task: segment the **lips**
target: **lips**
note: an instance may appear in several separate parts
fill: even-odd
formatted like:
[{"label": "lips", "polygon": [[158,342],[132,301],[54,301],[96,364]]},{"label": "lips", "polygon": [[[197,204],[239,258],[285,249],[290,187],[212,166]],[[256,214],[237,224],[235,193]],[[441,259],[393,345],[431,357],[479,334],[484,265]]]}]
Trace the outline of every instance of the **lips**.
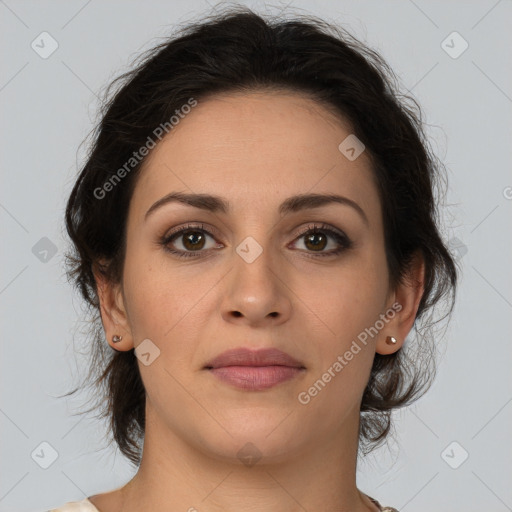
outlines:
[{"label": "lips", "polygon": [[273,348],[253,350],[244,348],[238,348],[223,352],[205,365],[205,369],[214,369],[232,366],[249,366],[253,367],[276,366],[282,366],[303,369],[302,363],[283,351]]},{"label": "lips", "polygon": [[297,360],[286,353],[274,348],[254,350],[239,348],[226,351],[207,363],[204,368],[211,374],[225,384],[243,391],[263,391],[305,374],[305,367]]}]

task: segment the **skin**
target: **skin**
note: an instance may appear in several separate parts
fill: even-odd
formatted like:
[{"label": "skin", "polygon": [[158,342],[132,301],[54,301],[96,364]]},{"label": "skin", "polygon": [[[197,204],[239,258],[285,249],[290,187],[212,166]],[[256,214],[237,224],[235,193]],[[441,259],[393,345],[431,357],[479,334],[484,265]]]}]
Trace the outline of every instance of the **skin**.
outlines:
[{"label": "skin", "polygon": [[[126,255],[122,283],[109,283],[97,274],[103,324],[108,342],[118,350],[130,350],[149,338],[161,353],[148,367],[138,362],[146,393],[146,431],[142,462],[136,476],[123,488],[89,498],[101,512],[150,510],[215,512],[235,510],[357,512],[377,509],[356,486],[359,408],[375,353],[387,354],[398,350],[412,327],[423,289],[424,264],[418,259],[411,271],[413,279],[392,289],[386,264],[381,207],[367,154],[350,162],[337,147],[351,133],[350,126],[311,99],[293,92],[258,91],[217,96],[199,103],[150,153],[138,181],[128,210]],[[203,368],[207,361],[229,348],[242,347],[276,347],[299,359],[306,368],[298,377],[263,391],[244,391],[223,383]],[[309,389],[366,328],[370,326],[397,301],[403,307],[308,404],[299,403],[298,394]],[[211,234],[207,235],[199,257],[181,259],[165,251],[159,241],[171,228],[202,223]],[[324,223],[345,233],[354,244],[337,255],[321,257],[301,234],[308,225]],[[222,195],[233,207],[228,213],[214,213],[175,202],[164,205],[145,218],[146,211],[163,196],[176,192]],[[368,222],[351,206],[336,203],[279,216],[278,206],[291,195],[311,193],[341,194],[360,205]],[[234,250],[250,235],[264,250],[251,264]],[[262,457],[256,464],[247,467],[236,454],[249,441]],[[316,250],[325,253],[340,246],[328,233],[327,244]],[[170,242],[174,249],[188,250],[183,235]],[[399,343],[390,346],[384,340],[393,335]],[[122,342],[112,345],[111,337],[122,334]]]}]

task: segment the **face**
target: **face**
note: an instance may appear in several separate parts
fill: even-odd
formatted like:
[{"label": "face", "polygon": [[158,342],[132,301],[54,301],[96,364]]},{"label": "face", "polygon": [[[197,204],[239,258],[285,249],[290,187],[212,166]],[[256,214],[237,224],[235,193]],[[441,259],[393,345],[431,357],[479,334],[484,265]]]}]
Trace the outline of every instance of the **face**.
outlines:
[{"label": "face", "polygon": [[[385,314],[397,297],[389,285],[380,202],[366,153],[351,161],[337,148],[351,132],[349,127],[313,100],[291,93],[252,93],[219,96],[200,103],[154,148],[137,181],[129,209],[126,252],[122,284],[115,290],[116,318],[132,348],[144,342],[151,364],[138,363],[147,394],[147,407],[156,425],[216,459],[235,459],[239,450],[249,441],[264,455],[275,460],[344,435],[342,425],[358,415],[361,398],[368,379],[374,356],[387,334],[398,334],[392,329],[398,318],[388,321],[378,334],[361,343],[361,334]],[[287,378],[269,387],[245,389],[204,367],[223,351],[241,347],[250,349],[275,348],[292,356],[303,369],[285,371]],[[217,198],[193,205],[176,200],[160,201],[171,193],[208,195]],[[292,196],[339,195],[340,201],[288,201]],[[352,348],[352,358],[343,357]]]}]

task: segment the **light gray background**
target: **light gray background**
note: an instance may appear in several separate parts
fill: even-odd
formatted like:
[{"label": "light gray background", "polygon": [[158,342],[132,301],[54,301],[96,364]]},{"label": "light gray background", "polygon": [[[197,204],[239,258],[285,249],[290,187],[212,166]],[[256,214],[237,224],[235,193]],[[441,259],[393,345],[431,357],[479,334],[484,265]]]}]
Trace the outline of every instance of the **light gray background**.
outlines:
[{"label": "light gray background", "polygon": [[[292,6],[341,24],[381,52],[423,106],[434,148],[448,168],[450,184],[445,234],[463,267],[458,304],[442,346],[438,378],[429,393],[414,406],[396,415],[398,444],[376,452],[358,465],[358,485],[362,490],[401,511],[512,511],[511,439],[512,397],[511,361],[512,273],[510,269],[512,220],[511,132],[512,92],[510,59],[512,8],[510,0],[470,2],[412,1],[293,1]],[[65,281],[62,257],[66,242],[63,233],[63,207],[84,152],[77,149],[96,119],[97,94],[142,49],[151,46],[157,36],[170,34],[174,24],[194,18],[211,8],[204,0],[168,1],[0,1],[2,60],[0,92],[2,134],[0,212],[2,235],[0,298],[2,314],[1,401],[0,420],[2,432],[0,511],[40,511],[123,485],[134,472],[116,451],[103,449],[103,425],[96,420],[70,415],[84,401],[54,398],[70,389],[76,370],[86,362],[74,353],[80,341],[71,342],[81,318],[80,300]],[[455,60],[446,53],[440,43],[455,30],[469,43],[469,48]],[[30,46],[43,30],[49,32],[60,47],[44,60]],[[42,469],[30,455],[44,441],[57,450],[59,458],[47,469]],[[43,236],[55,244],[58,252],[45,263],[31,251]],[[258,11],[276,13],[286,4],[247,3]],[[456,469],[449,467],[461,462],[464,449],[470,457]],[[462,447],[444,452],[454,440]]]}]

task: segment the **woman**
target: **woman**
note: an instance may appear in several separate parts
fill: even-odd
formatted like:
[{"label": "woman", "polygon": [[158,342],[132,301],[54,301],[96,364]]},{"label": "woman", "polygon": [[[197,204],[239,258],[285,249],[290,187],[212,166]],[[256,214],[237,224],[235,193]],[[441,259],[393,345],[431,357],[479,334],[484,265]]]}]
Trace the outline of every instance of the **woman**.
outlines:
[{"label": "woman", "polygon": [[65,220],[75,251],[69,256],[70,272],[85,299],[101,316],[90,374],[106,395],[97,398],[111,422],[113,439],[138,470],[133,479],[120,488],[53,509],[59,511],[224,511],[243,509],[274,511],[392,511],[356,487],[357,453],[367,453],[384,441],[390,429],[392,410],[412,402],[427,389],[434,373],[430,353],[434,306],[447,298],[451,310],[456,286],[457,270],[439,234],[433,190],[441,171],[424,137],[418,107],[399,100],[392,72],[380,57],[345,32],[312,17],[290,21],[267,20],[242,6],[188,27],[178,36],[153,49],[133,71],[120,77],[121,85],[105,107],[93,146],[69,199]]}]

